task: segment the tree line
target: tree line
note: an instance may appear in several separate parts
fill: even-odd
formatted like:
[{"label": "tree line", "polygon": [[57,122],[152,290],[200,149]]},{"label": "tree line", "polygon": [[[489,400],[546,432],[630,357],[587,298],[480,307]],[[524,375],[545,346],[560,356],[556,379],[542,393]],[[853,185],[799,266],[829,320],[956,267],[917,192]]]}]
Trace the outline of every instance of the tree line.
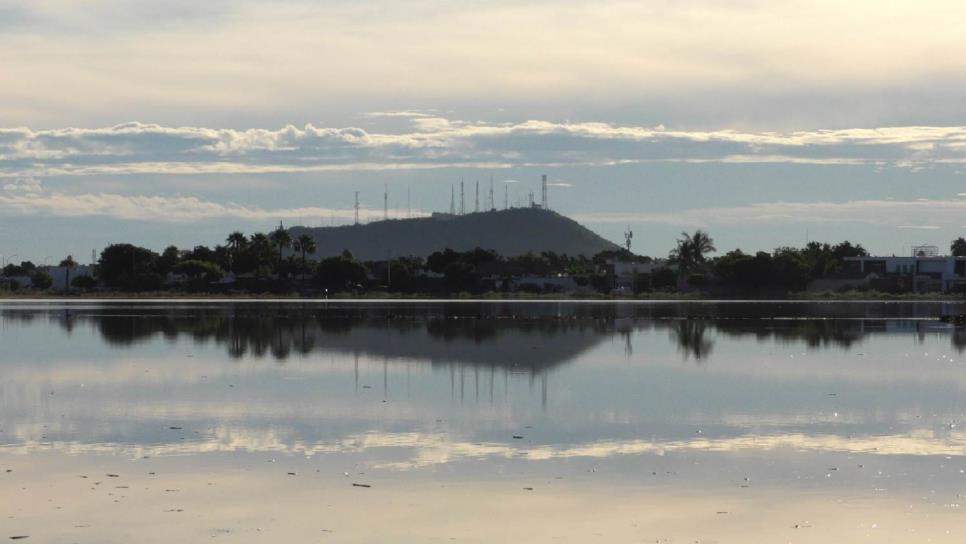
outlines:
[{"label": "tree line", "polygon": [[[862,245],[845,241],[834,244],[810,242],[803,247],[779,247],[770,252],[744,253],[740,248],[712,257],[717,250],[710,235],[703,230],[682,234],[665,260],[636,255],[625,249],[606,251],[590,257],[545,252],[503,257],[494,251],[480,248],[467,251],[441,250],[426,257],[400,257],[385,261],[362,262],[346,250],[340,255],[315,259],[316,245],[312,238],[305,234],[294,239],[281,227],[269,233],[232,232],[222,244],[181,249],[171,245],[160,252],[127,243],[109,245],[101,253],[95,267],[95,277],[82,275],[71,278],[71,271],[78,266],[71,255],[59,262],[66,269],[68,290],[86,291],[100,289],[134,292],[149,292],[172,289],[196,292],[306,293],[381,291],[430,294],[477,293],[510,289],[506,278],[535,277],[568,277],[586,291],[613,292],[616,280],[605,265],[614,260],[644,265],[634,279],[633,292],[721,289],[736,292],[759,291],[787,292],[802,291],[811,280],[847,275],[847,258],[869,255]],[[15,288],[9,278],[29,278],[35,288],[45,289],[51,286],[51,277],[43,268],[25,260],[18,265],[11,263],[2,269],[7,288]],[[559,288],[537,283],[517,283],[514,288],[544,293]],[[966,239],[959,238],[950,245],[951,254],[966,257]]]}]

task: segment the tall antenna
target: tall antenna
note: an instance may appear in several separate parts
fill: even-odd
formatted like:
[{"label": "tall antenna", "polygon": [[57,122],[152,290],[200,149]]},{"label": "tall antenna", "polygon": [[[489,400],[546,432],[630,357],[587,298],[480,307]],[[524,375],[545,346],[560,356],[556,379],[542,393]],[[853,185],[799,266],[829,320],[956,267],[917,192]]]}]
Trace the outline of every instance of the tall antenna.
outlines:
[{"label": "tall antenna", "polygon": [[359,224],[359,193],[357,190],[355,193],[354,216],[354,224],[357,225]]},{"label": "tall antenna", "polygon": [[504,210],[505,210],[509,209],[508,190],[508,184],[504,184],[505,191],[504,198]]},{"label": "tall antenna", "polygon": [[627,229],[624,234],[625,240],[625,245],[628,252],[630,252],[633,237],[633,233],[628,225]]},{"label": "tall antenna", "polygon": [[542,196],[541,205],[544,209],[548,209],[548,194],[547,175],[543,173],[542,178]]},{"label": "tall antenna", "polygon": [[407,185],[407,219],[412,217],[411,216],[411,187]]},{"label": "tall antenna", "polygon": [[465,191],[464,182],[461,178],[460,185],[460,207],[459,214],[464,216],[465,212]]},{"label": "tall antenna", "polygon": [[388,220],[388,186],[386,183],[384,191],[384,220]]},{"label": "tall antenna", "polygon": [[475,203],[474,212],[477,213],[480,211],[479,192],[479,180],[476,180],[475,187]]},{"label": "tall antenna", "polygon": [[494,185],[493,176],[491,176],[490,182],[489,203],[489,207],[490,211],[495,211],[496,209],[495,201],[494,196]]},{"label": "tall antenna", "polygon": [[455,215],[455,188],[453,184],[451,184],[451,198],[450,207],[449,211],[450,215]]}]

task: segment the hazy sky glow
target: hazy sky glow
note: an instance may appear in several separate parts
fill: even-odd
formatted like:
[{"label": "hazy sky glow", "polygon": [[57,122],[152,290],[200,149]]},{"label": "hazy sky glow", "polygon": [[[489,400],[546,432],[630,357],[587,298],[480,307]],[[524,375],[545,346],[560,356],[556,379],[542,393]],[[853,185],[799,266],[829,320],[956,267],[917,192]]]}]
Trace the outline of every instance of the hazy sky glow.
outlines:
[{"label": "hazy sky glow", "polygon": [[629,223],[638,233],[635,250],[663,255],[681,228],[708,227],[722,248],[768,249],[809,239],[858,239],[878,252],[902,252],[913,243],[943,244],[965,232],[966,60],[966,9],[960,2],[791,2],[725,1],[577,2],[566,0],[442,2],[238,1],[0,0],[0,254],[35,258],[70,252],[84,255],[126,234],[151,247],[219,242],[226,231],[265,229],[279,220],[322,225],[348,221],[353,191],[361,191],[369,219],[381,217],[381,188],[388,183],[395,215],[407,214],[406,190],[416,213],[447,209],[452,182],[495,179],[500,205],[505,179],[510,200],[523,199],[543,171],[553,177],[552,205],[615,240]]}]

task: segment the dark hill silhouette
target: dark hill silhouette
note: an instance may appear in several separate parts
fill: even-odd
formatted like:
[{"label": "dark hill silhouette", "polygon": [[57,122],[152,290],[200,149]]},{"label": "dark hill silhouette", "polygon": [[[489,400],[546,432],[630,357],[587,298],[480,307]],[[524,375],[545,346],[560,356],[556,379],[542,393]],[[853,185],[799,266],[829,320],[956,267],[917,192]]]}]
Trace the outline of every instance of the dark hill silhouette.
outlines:
[{"label": "dark hill silhouette", "polygon": [[514,256],[532,252],[552,251],[559,254],[592,256],[602,251],[618,249],[617,245],[603,238],[575,221],[555,212],[538,208],[516,208],[506,210],[472,213],[461,216],[438,214],[424,218],[379,221],[363,225],[312,228],[294,227],[288,230],[293,239],[303,234],[312,235],[317,246],[315,259],[336,255],[347,249],[361,260],[384,260],[390,253],[394,256],[427,256],[434,252],[448,248],[459,251],[471,250],[477,247],[494,250],[505,256]]}]

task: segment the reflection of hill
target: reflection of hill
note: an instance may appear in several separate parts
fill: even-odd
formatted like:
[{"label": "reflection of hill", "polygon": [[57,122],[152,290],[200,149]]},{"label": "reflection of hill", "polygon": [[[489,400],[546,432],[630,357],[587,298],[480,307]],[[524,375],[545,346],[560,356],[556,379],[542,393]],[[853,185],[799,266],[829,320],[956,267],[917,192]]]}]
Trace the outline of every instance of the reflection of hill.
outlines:
[{"label": "reflection of hill", "polygon": [[129,346],[161,337],[173,340],[186,337],[199,344],[213,343],[224,348],[231,357],[273,358],[281,361],[295,354],[306,356],[319,352],[352,353],[371,358],[427,360],[433,364],[480,365],[535,372],[567,362],[615,334],[625,334],[630,354],[634,330],[666,329],[686,359],[704,360],[712,355],[716,336],[753,337],[760,341],[799,342],[813,348],[849,348],[870,334],[949,334],[953,347],[962,352],[966,347],[966,331],[930,320],[909,319],[940,310],[940,305],[918,304],[739,303],[627,304],[599,303],[439,303],[399,302],[372,304],[349,302],[315,303],[239,303],[211,304],[103,304],[58,306],[17,306],[0,308],[4,320],[28,322],[37,319],[55,319],[67,329],[85,325],[93,327],[109,345]]},{"label": "reflection of hill", "polygon": [[[231,357],[271,357],[281,361],[295,354],[307,356],[315,352],[344,352],[373,358],[426,360],[434,364],[464,364],[500,367],[535,372],[569,361],[607,337],[608,330],[613,330],[613,322],[569,316],[545,316],[540,318],[523,315],[471,312],[460,306],[454,312],[426,311],[418,307],[408,308],[406,312],[382,307],[325,308],[318,306],[291,307],[267,305],[225,305],[191,308],[153,308],[123,307],[64,312],[60,322],[66,327],[93,326],[107,343],[117,346],[132,346],[160,337],[173,340],[185,336],[198,344],[213,343],[224,347]],[[19,312],[14,319],[33,319]]]}]

